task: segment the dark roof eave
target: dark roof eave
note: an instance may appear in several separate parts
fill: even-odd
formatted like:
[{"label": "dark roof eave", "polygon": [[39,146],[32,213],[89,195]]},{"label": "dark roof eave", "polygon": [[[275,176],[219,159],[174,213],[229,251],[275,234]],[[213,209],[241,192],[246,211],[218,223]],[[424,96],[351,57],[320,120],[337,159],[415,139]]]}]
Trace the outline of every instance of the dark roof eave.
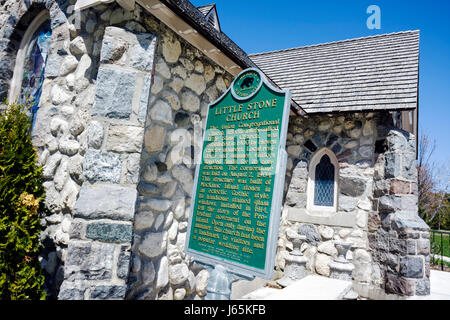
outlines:
[{"label": "dark roof eave", "polygon": [[334,114],[349,113],[353,113],[357,112],[359,113],[380,112],[401,111],[412,111],[416,110],[416,107],[403,107],[405,108],[397,107],[388,107],[384,108],[368,108],[364,109],[344,110],[335,109],[333,110],[314,110],[314,108],[308,109],[304,109],[305,114],[311,115],[320,114]]},{"label": "dark roof eave", "polygon": [[192,26],[203,36],[223,52],[239,66],[244,69],[252,67],[257,68],[256,64],[249,58],[245,52],[223,33],[218,31],[205,20],[204,17],[198,9],[187,0],[159,0],[184,20]]},{"label": "dark roof eave", "polygon": [[[187,0],[159,0],[165,5],[189,24],[202,35],[243,69],[250,68],[256,68],[265,74],[266,77],[277,87],[281,89],[273,80],[252,61],[244,51],[227,36],[223,33],[218,31],[205,20],[201,12]],[[304,110],[293,100],[291,102],[291,107],[292,111],[299,115],[305,114]]]}]

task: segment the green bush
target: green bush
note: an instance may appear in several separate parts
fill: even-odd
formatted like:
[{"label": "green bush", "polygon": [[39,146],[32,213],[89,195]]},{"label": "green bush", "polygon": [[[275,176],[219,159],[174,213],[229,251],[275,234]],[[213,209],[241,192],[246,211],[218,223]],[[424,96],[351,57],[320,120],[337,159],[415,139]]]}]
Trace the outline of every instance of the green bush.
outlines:
[{"label": "green bush", "polygon": [[43,228],[40,223],[40,219],[44,217],[46,210],[44,204],[45,192],[42,182],[42,168],[36,164],[37,156],[33,146],[29,132],[30,128],[30,122],[24,111],[24,107],[19,105],[11,105],[0,114],[0,300],[28,300],[45,299],[46,294],[44,290],[44,279],[38,258],[41,247],[39,236]]}]

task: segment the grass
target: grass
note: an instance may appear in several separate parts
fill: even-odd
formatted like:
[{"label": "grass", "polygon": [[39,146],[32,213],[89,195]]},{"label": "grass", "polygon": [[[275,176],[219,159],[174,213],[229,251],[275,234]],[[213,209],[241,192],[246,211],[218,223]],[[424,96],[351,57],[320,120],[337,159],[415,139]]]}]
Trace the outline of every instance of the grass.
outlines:
[{"label": "grass", "polygon": [[[431,259],[431,268],[435,270],[440,270],[450,272],[450,263],[448,262],[443,261],[439,259],[433,260],[435,259]],[[443,264],[443,268],[442,266]]]},{"label": "grass", "polygon": [[430,233],[430,237],[431,251],[436,254],[441,254],[441,238],[442,236],[442,240],[443,254],[445,256],[450,257],[450,234],[449,234]]},{"label": "grass", "polygon": [[438,266],[440,266],[442,264],[448,267],[450,267],[450,262],[443,261],[439,259],[437,259],[434,264]]}]

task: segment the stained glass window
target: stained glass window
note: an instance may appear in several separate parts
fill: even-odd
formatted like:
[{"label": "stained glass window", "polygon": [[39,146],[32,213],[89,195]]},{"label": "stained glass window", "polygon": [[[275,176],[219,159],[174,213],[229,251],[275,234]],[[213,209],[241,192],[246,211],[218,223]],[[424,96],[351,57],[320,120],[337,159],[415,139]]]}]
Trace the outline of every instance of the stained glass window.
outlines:
[{"label": "stained glass window", "polygon": [[18,98],[18,103],[27,105],[33,128],[35,120],[35,115],[38,109],[39,102],[42,91],[42,86],[44,79],[44,73],[47,60],[48,52],[50,45],[51,30],[49,21],[42,25],[33,35],[27,48],[23,69],[23,75],[20,94]]},{"label": "stained glass window", "polygon": [[315,169],[314,194],[314,205],[319,206],[328,206],[332,207],[334,204],[334,188],[335,168],[330,159],[328,155],[324,155],[320,161],[317,165]]}]

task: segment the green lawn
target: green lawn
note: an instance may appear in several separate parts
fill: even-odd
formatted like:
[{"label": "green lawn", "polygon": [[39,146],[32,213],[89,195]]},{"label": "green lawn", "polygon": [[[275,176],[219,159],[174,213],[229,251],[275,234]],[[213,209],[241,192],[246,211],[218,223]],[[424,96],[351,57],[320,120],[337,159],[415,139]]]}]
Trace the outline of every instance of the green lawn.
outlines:
[{"label": "green lawn", "polygon": [[438,259],[434,261],[432,260],[433,262],[432,263],[436,266],[441,266],[441,264],[442,264],[448,268],[450,268],[450,263],[445,261],[440,261],[442,260]]},{"label": "green lawn", "polygon": [[430,237],[431,251],[436,254],[440,254],[441,246],[441,237],[442,235],[442,239],[443,255],[449,257],[450,257],[450,235],[448,234],[430,233]]}]

